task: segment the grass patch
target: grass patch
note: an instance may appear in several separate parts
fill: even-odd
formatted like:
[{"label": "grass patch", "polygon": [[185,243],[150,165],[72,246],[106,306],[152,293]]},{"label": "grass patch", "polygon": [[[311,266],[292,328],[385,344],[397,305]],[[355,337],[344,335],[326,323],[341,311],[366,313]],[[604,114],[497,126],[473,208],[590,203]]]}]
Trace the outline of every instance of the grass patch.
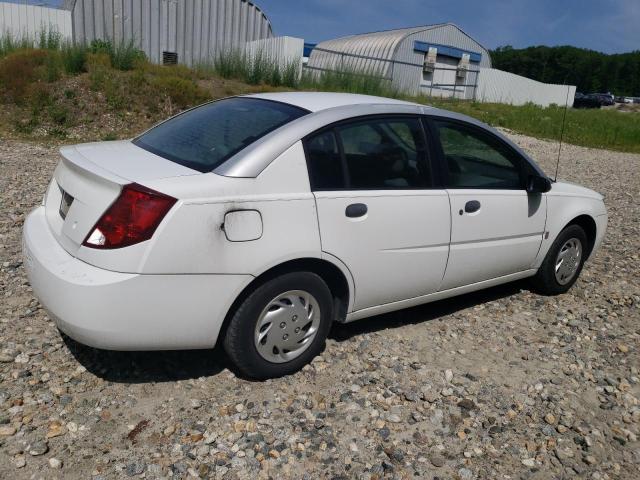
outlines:
[{"label": "grass patch", "polygon": [[[545,108],[531,104],[516,106],[420,97],[418,102],[468,115],[496,127],[501,127],[534,137],[559,141],[564,113],[564,107],[552,106]],[[606,109],[595,110],[575,109],[570,108],[567,112],[564,141],[571,144],[595,148],[599,148],[636,153],[640,153],[640,114]]]},{"label": "grass patch", "polygon": [[19,105],[23,104],[37,87],[39,83],[46,81],[53,81],[59,78],[55,71],[55,62],[51,57],[50,51],[42,50],[37,50],[28,49],[14,51],[0,60],[0,95],[6,101],[13,102]]},{"label": "grass patch", "polygon": [[62,35],[58,31],[51,29],[45,29],[40,31],[38,39],[37,45],[39,49],[54,50],[59,50],[62,44]]},{"label": "grass patch", "polygon": [[27,37],[23,37],[18,39],[10,35],[4,35],[0,37],[0,59],[16,51],[21,50],[29,49],[33,48],[33,41]]},{"label": "grass patch", "polygon": [[133,40],[131,40],[114,45],[111,41],[93,40],[89,46],[89,51],[94,54],[104,54],[108,56],[112,67],[118,70],[126,71],[133,70],[139,64],[146,61],[146,55],[141,50],[137,49]]},{"label": "grass patch", "polygon": [[389,81],[375,74],[358,73],[354,71],[346,70],[341,71],[329,71],[320,73],[314,72],[305,72],[302,78],[301,85],[304,89],[310,90],[353,93],[389,97],[399,97],[399,93],[392,88]]},{"label": "grass patch", "polygon": [[73,42],[65,42],[60,49],[60,54],[64,72],[68,75],[77,75],[85,71],[86,71],[86,63],[88,50],[85,46],[72,43]]},{"label": "grass patch", "polygon": [[241,79],[246,77],[248,68],[246,55],[240,51],[235,49],[231,49],[218,53],[214,58],[213,64],[203,64],[198,67],[199,71],[205,75],[215,73],[223,78],[228,79],[234,78],[237,79]]},{"label": "grass patch", "polygon": [[195,70],[202,77],[217,76],[227,79],[234,79],[242,81],[250,85],[263,85],[276,87],[299,88],[301,76],[300,65],[296,62],[288,62],[284,65],[274,61],[262,51],[258,51],[253,55],[249,55],[242,50],[234,49],[228,49],[220,52],[215,56],[212,63],[206,63],[198,65]]}]

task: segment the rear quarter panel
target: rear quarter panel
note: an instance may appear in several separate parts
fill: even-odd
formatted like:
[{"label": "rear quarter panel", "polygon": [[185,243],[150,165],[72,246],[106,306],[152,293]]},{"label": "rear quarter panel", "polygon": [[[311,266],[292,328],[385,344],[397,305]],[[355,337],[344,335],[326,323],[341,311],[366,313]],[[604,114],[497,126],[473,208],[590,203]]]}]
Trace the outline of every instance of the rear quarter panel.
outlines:
[{"label": "rear quarter panel", "polygon": [[[302,144],[298,142],[282,154],[256,178],[229,178],[211,174],[183,178],[178,181],[162,180],[148,186],[181,199],[179,206],[156,234],[140,267],[141,273],[188,274],[246,274],[257,275],[280,263],[297,258],[321,258],[321,250],[315,201],[310,189]],[[228,240],[223,229],[224,218],[227,213],[241,210],[257,210],[262,217],[263,231],[259,239],[242,242],[232,242]]]}]

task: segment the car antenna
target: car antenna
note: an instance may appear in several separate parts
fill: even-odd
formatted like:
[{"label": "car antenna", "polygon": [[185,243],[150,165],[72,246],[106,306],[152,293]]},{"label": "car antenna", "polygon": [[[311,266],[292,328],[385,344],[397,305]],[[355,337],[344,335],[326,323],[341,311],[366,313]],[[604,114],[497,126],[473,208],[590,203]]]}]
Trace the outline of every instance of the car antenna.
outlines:
[{"label": "car antenna", "polygon": [[568,105],[570,90],[570,86],[566,84],[567,90],[565,106],[561,130],[561,134],[559,144],[558,155],[556,169],[555,173],[554,182],[557,182],[559,168],[562,148],[565,129],[566,119],[568,109]]}]

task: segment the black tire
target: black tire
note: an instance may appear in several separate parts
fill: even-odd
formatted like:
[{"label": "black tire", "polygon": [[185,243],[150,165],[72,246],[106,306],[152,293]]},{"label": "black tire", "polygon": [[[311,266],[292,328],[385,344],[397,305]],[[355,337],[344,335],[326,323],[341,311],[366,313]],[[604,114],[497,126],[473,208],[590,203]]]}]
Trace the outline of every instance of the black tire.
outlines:
[{"label": "black tire", "polygon": [[[241,373],[248,377],[259,380],[279,377],[295,373],[307,364],[322,351],[327,336],[331,327],[333,316],[333,298],[330,290],[321,277],[314,273],[308,272],[291,272],[269,280],[259,286],[245,298],[232,315],[225,334],[223,345],[228,357]],[[302,290],[312,295],[318,303],[320,310],[320,323],[316,334],[305,351],[295,358],[285,363],[273,363],[264,358],[257,350],[254,339],[256,326],[262,312],[275,297],[287,291]]]},{"label": "black tire", "polygon": [[[532,278],[531,282],[535,291],[542,294],[549,295],[557,295],[565,293],[575,284],[582,270],[588,251],[588,239],[583,229],[579,226],[574,224],[567,227],[560,233],[550,248],[545,258],[536,275]],[[564,284],[559,283],[555,274],[555,261],[561,249],[567,241],[573,238],[580,240],[582,251],[577,271],[568,283]]]}]

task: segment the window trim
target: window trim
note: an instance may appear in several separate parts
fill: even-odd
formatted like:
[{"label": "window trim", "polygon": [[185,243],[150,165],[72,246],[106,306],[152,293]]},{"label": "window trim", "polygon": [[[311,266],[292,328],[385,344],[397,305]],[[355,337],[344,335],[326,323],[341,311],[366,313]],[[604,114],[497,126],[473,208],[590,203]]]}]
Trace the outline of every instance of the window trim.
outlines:
[{"label": "window trim", "polygon": [[327,127],[324,127],[306,136],[301,140],[305,157],[305,161],[307,168],[307,172],[311,191],[344,191],[344,189],[318,189],[314,188],[314,183],[313,172],[310,165],[310,157],[308,145],[313,138],[320,135],[329,133],[333,136],[333,140],[337,150],[337,154],[340,159],[340,170],[342,174],[342,179],[344,184],[348,184],[348,172],[346,169],[346,165],[342,160],[343,157],[341,141],[339,142],[335,129],[331,126]]},{"label": "window trim", "polygon": [[[335,122],[318,129],[302,138],[302,143],[304,151],[311,191],[316,192],[373,191],[410,191],[443,190],[440,174],[440,168],[436,167],[437,159],[433,144],[440,140],[435,139],[429,141],[432,135],[427,133],[423,119],[424,115],[403,113],[395,114],[375,114],[353,117]],[[402,119],[417,121],[420,129],[420,134],[423,144],[423,148],[417,151],[417,161],[431,173],[431,185],[422,187],[391,187],[369,188],[355,188],[350,185],[350,177],[342,140],[337,129],[347,125],[354,125],[372,120],[393,120]],[[315,188],[308,147],[309,139],[331,130],[334,137],[340,158],[345,186],[341,188]]]},{"label": "window trim", "polygon": [[[451,190],[495,190],[518,191],[526,191],[526,182],[528,176],[537,173],[533,165],[515,149],[501,138],[490,131],[474,124],[453,118],[433,115],[425,115],[424,117],[434,138],[434,142],[437,153],[437,162],[441,171],[443,188]],[[485,136],[489,138],[512,154],[517,161],[516,167],[519,174],[521,186],[517,188],[493,187],[490,186],[464,187],[449,186],[449,171],[446,163],[444,151],[440,137],[439,130],[436,124],[437,121],[458,125]]]}]

